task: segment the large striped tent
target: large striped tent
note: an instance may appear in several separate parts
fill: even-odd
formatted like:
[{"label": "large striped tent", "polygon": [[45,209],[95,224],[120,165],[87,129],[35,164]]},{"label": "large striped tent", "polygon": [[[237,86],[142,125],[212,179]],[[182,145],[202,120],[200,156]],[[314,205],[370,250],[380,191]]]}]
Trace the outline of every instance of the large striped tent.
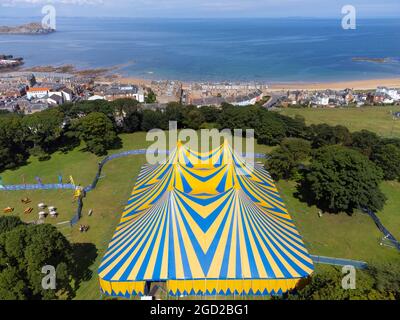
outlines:
[{"label": "large striped tent", "polygon": [[169,156],[168,160],[158,165],[147,165],[143,167],[121,219],[99,268],[100,290],[107,295],[128,297],[145,294],[146,282],[165,282],[169,295],[269,295],[280,294],[296,287],[300,280],[309,276],[313,271],[313,264],[300,236],[269,174],[260,166],[251,165],[233,151],[230,144],[226,142],[218,148],[208,153],[200,153],[180,144]]}]

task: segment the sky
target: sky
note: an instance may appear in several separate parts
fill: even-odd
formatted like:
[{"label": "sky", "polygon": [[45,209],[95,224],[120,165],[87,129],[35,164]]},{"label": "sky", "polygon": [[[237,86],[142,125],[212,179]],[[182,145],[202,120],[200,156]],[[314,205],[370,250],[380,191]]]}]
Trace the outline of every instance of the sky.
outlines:
[{"label": "sky", "polygon": [[201,18],[222,17],[226,18],[247,17],[306,17],[329,18],[342,18],[341,8],[346,5],[352,5],[356,8],[358,18],[400,18],[400,0],[0,0],[0,17],[17,17],[40,16],[42,7],[47,4],[51,4],[56,8],[58,16],[78,17],[82,16],[117,17],[149,17],[182,18]]}]

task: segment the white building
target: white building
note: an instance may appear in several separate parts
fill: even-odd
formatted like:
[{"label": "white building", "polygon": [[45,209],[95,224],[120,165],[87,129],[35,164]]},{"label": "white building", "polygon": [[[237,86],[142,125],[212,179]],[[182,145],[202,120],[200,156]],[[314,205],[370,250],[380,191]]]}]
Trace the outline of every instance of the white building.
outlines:
[{"label": "white building", "polygon": [[50,88],[46,87],[32,87],[34,88],[29,88],[27,91],[27,98],[28,100],[35,99],[41,99],[46,97],[49,96]]},{"label": "white building", "polygon": [[318,96],[317,98],[316,96],[315,102],[316,104],[321,106],[325,106],[329,105],[329,96]]},{"label": "white building", "polygon": [[64,101],[68,102],[72,101],[73,95],[73,94],[72,90],[71,90],[67,88],[66,88],[61,91]]},{"label": "white building", "polygon": [[96,95],[94,95],[88,98],[89,101],[102,100],[106,100],[104,96]]},{"label": "white building", "polygon": [[400,101],[400,92],[396,89],[390,89],[386,87],[378,87],[376,91],[378,93],[380,93],[388,95],[393,101],[391,102],[392,104],[394,100],[395,101]]}]

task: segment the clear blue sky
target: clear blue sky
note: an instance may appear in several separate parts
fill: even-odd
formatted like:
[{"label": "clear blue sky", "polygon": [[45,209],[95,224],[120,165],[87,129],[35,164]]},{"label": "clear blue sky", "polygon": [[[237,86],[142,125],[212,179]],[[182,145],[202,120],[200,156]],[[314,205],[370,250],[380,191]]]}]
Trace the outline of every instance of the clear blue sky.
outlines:
[{"label": "clear blue sky", "polygon": [[206,17],[317,17],[324,18],[329,17],[336,18],[341,17],[341,7],[349,4],[356,7],[359,18],[365,18],[400,17],[400,0],[0,0],[0,16],[7,17],[41,16],[41,7],[46,4],[52,4],[56,7],[58,16],[95,16],[132,17],[180,17],[184,18],[191,17],[201,18]]}]

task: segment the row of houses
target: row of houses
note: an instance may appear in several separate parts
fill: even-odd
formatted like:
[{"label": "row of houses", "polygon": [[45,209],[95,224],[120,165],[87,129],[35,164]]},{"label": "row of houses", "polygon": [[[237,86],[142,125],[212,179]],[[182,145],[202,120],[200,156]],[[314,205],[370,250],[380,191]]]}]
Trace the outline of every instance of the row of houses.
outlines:
[{"label": "row of houses", "polygon": [[16,111],[30,113],[41,111],[47,108],[69,102],[74,102],[84,100],[101,100],[113,101],[120,98],[128,98],[135,99],[143,104],[144,100],[144,90],[134,85],[110,84],[96,84],[94,79],[85,77],[78,77],[69,74],[37,72],[39,73],[14,72],[0,75],[0,110]]},{"label": "row of houses", "polygon": [[254,92],[247,95],[243,95],[235,97],[206,97],[188,100],[188,104],[192,104],[198,107],[205,106],[219,106],[224,103],[227,103],[238,106],[244,106],[253,105],[262,100],[264,96],[263,92],[260,89]]},{"label": "row of houses", "polygon": [[354,105],[358,106],[369,105],[394,104],[400,102],[400,92],[396,89],[391,89],[384,87],[379,87],[374,91],[366,91],[358,92],[348,89],[337,91],[333,90],[315,91],[289,91],[280,103],[282,107],[301,105],[326,107],[327,106],[336,107]]},{"label": "row of houses", "polygon": [[144,90],[134,85],[111,84],[111,85],[102,84],[93,86],[92,95],[87,100],[102,100],[113,101],[117,99],[126,98],[134,99],[143,104],[145,100]]}]

